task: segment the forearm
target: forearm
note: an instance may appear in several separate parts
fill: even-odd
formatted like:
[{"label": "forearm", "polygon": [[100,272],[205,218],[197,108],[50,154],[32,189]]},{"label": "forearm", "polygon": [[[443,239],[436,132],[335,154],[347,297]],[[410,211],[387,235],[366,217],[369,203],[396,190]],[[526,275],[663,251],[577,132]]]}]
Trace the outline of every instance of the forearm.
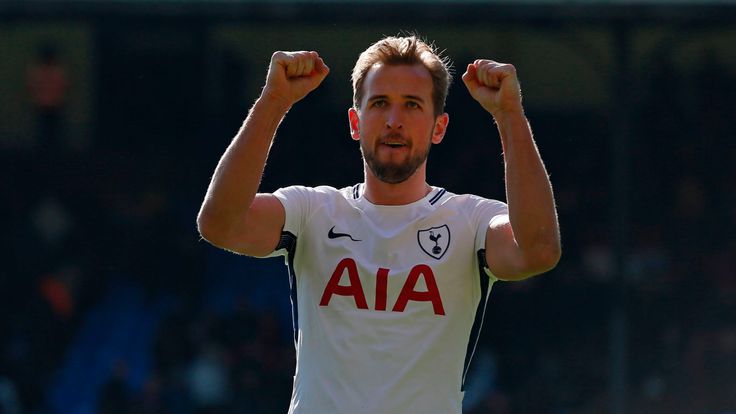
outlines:
[{"label": "forearm", "polygon": [[253,201],[258,190],[270,147],[278,127],[288,109],[284,104],[267,96],[262,96],[255,103],[239,131],[224,153],[215,170],[199,214],[200,220],[206,220],[212,225],[227,227],[245,217],[245,213]]},{"label": "forearm", "polygon": [[517,244],[523,252],[551,251],[555,254],[559,255],[559,231],[556,211],[551,184],[546,170],[532,136],[531,130],[527,120],[522,111],[516,111],[509,114],[498,115],[496,119],[504,151],[506,188],[509,211],[509,218]]}]

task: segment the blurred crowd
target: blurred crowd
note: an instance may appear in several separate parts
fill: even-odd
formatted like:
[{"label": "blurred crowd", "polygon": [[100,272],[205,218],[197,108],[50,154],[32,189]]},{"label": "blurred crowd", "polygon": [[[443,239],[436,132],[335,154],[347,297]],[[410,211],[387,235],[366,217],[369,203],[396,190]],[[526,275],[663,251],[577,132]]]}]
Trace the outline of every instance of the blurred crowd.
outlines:
[{"label": "blurred crowd", "polygon": [[[559,267],[547,275],[518,283],[498,283],[494,288],[480,343],[469,377],[464,411],[470,414],[548,413],[552,414],[603,413],[610,404],[610,310],[621,287],[625,293],[629,413],[727,414],[736,412],[736,206],[736,127],[732,102],[736,99],[736,73],[705,50],[700,73],[683,73],[665,52],[636,82],[629,180],[630,224],[626,235],[625,276],[617,277],[612,239],[611,146],[611,114],[595,112],[560,112],[553,108],[533,108],[528,114],[552,177],[559,207],[564,253]],[[128,360],[115,359],[95,395],[94,412],[101,414],[156,413],[184,414],[273,413],[287,411],[295,359],[291,326],[283,320],[290,310],[257,303],[265,278],[271,278],[285,299],[288,295],[286,268],[277,262],[273,274],[248,274],[251,258],[224,259],[199,239],[195,225],[196,212],[221,148],[214,148],[207,158],[183,145],[171,151],[106,148],[71,149],[64,146],[63,120],[39,120],[39,129],[52,136],[52,144],[42,135],[35,148],[0,151],[0,162],[8,179],[0,181],[3,198],[3,273],[0,286],[0,414],[56,413],[48,397],[77,334],[115,280],[127,279],[151,301],[165,293],[178,299],[157,327],[149,352],[153,361],[142,386],[131,385]],[[430,178],[453,191],[503,198],[500,155],[488,162],[488,152],[470,151],[473,146],[445,143],[430,156]],[[223,261],[244,280],[259,278],[258,284],[242,283],[228,293],[236,298],[218,307],[207,298]],[[308,171],[298,161],[292,172],[268,168],[263,186],[288,185]],[[309,129],[310,117],[296,108],[279,133],[285,136]],[[341,108],[331,108],[327,98],[317,95],[315,104],[337,115],[325,133],[346,135]],[[305,184],[328,182],[335,172],[312,161]],[[451,94],[448,107],[456,127],[478,112],[461,107]],[[489,131],[465,129],[462,134],[484,143]],[[360,174],[357,148],[347,165]],[[307,142],[304,146],[294,153],[314,154]]]}]

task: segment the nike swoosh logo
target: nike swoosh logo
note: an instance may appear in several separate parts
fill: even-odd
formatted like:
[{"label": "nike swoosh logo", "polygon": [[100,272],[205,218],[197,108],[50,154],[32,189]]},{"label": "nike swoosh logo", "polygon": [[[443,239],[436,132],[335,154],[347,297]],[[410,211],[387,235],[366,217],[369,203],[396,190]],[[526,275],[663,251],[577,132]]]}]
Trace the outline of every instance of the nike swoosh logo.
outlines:
[{"label": "nike swoosh logo", "polygon": [[346,237],[352,239],[350,240],[355,241],[358,242],[363,240],[354,239],[350,234],[344,233],[338,233],[334,232],[335,225],[329,230],[328,234],[328,238],[330,239],[334,239],[342,237]]}]

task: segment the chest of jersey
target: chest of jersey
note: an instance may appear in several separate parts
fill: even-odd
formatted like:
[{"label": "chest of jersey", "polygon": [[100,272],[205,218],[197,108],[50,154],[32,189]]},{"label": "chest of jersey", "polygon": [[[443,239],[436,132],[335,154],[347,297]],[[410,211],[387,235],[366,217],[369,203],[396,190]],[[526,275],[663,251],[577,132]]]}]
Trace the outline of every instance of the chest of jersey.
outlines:
[{"label": "chest of jersey", "polygon": [[461,309],[466,312],[467,300],[477,289],[472,278],[466,276],[473,274],[474,255],[473,246],[474,234],[460,215],[450,209],[441,210],[407,220],[392,220],[391,215],[370,214],[358,209],[349,209],[338,214],[326,209],[311,217],[309,233],[305,233],[300,248],[302,256],[313,259],[302,262],[296,273],[311,275],[309,279],[298,281],[311,292],[307,296],[315,299],[314,305],[328,312],[366,313],[362,316],[382,318],[394,314],[395,318],[404,315],[422,318],[440,318]]}]

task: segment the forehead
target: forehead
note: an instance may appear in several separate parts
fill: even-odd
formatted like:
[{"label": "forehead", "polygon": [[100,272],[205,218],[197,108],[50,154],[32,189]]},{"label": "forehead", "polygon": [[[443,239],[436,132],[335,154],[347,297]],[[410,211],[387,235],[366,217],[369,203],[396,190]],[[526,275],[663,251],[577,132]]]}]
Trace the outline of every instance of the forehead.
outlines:
[{"label": "forehead", "polygon": [[428,70],[422,64],[410,65],[388,65],[379,63],[372,66],[367,73],[364,83],[364,96],[367,98],[377,95],[412,95],[421,97],[427,100],[431,99],[433,85],[431,76]]}]

